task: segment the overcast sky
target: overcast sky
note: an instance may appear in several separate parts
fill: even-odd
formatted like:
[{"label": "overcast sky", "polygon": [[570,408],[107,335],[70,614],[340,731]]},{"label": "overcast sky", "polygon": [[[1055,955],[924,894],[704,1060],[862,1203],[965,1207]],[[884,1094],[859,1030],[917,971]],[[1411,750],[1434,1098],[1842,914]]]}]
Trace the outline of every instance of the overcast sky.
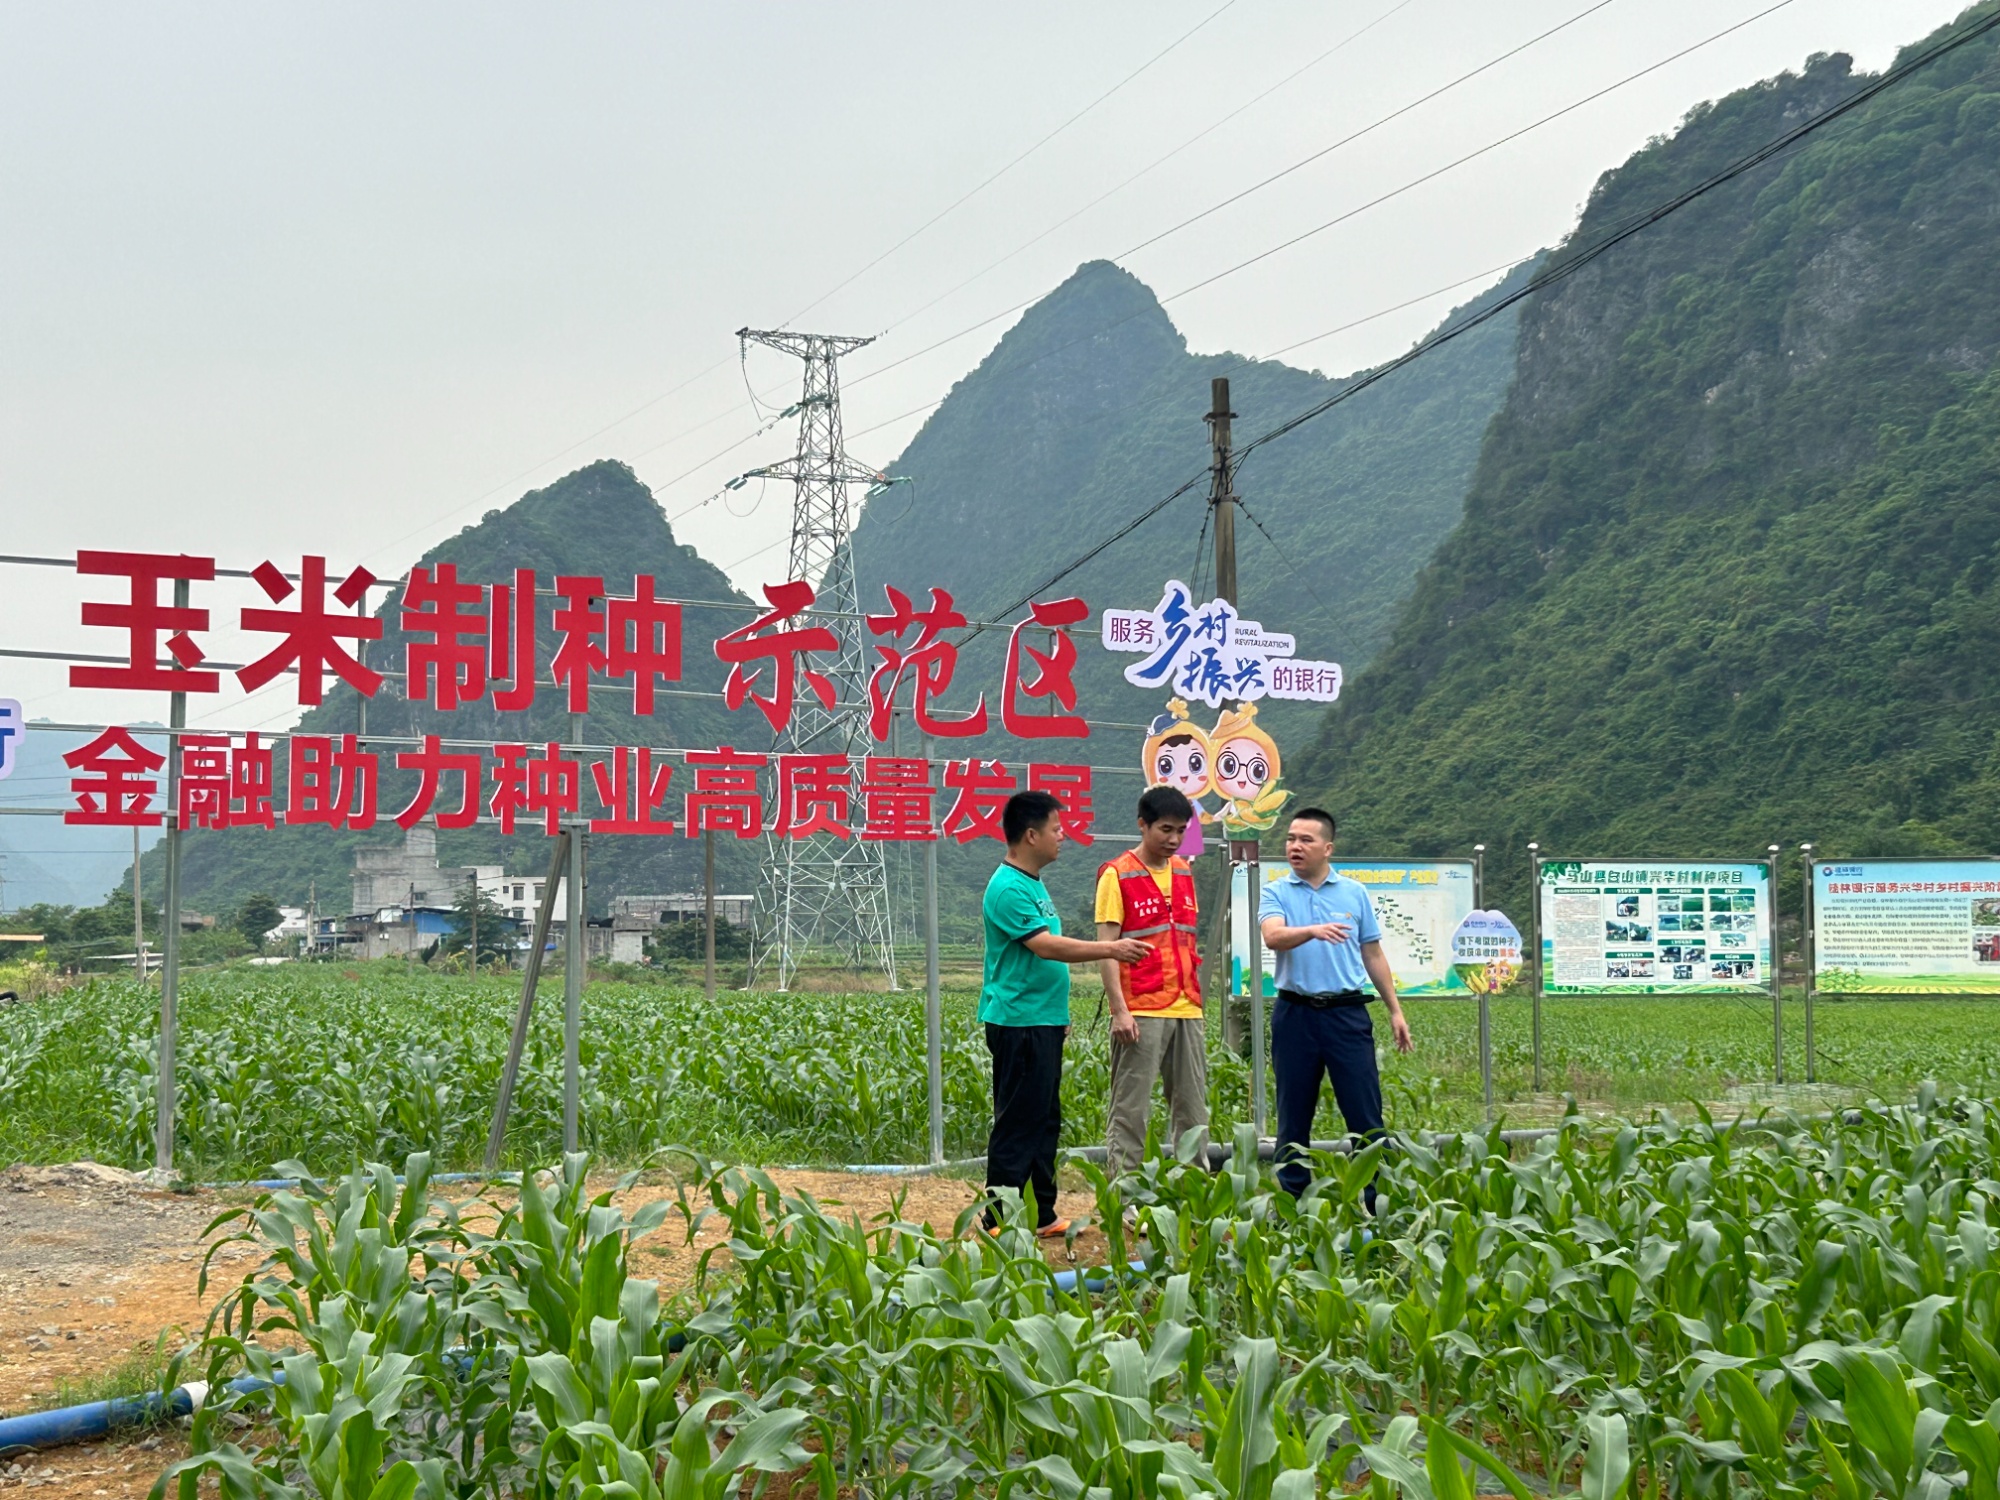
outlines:
[{"label": "overcast sky", "polygon": [[[789,450],[789,429],[759,438],[732,331],[746,323],[882,336],[847,362],[846,424],[856,456],[883,464],[1029,301],[1092,257],[1117,257],[1165,298],[1767,9],[1772,0],[1233,0],[941,6],[928,5],[12,5],[0,10],[0,500],[5,552],[70,556],[81,545],[193,551],[242,567],[317,551],[386,576],[485,511],[598,456],[629,460],[675,515],[741,470]],[[1526,255],[1566,233],[1594,179],[1701,101],[1837,49],[1869,68],[1958,11],[1960,0],[1792,0],[1739,30],[1393,200],[1167,304],[1194,349],[1266,354]],[[35,649],[118,650],[113,634],[81,627],[74,575],[0,567],[0,643]],[[776,487],[747,520],[709,504],[676,528],[747,587],[775,576],[790,498]],[[1282,356],[1334,374],[1401,351],[1474,283]],[[68,691],[61,667],[0,661],[0,692],[61,720],[161,718],[163,703]],[[1131,247],[1590,8],[1574,24],[1308,167],[1133,255]],[[287,679],[249,701],[231,684],[196,717],[219,727],[283,727],[293,716]],[[795,400],[797,366],[760,352],[746,373],[771,402]],[[206,600],[230,620],[253,588],[216,585]],[[1236,115],[1127,186],[1119,185],[1240,108]],[[956,209],[952,204],[1033,146],[1038,148]]]}]

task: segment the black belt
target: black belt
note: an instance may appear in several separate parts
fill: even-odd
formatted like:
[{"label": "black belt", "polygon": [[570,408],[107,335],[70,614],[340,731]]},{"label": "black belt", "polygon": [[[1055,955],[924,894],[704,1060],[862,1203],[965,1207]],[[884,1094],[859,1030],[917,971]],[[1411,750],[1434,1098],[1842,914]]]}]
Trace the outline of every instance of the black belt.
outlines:
[{"label": "black belt", "polygon": [[1351,990],[1329,993],[1308,993],[1285,989],[1279,989],[1278,999],[1318,1010],[1364,1006],[1368,1003],[1368,996],[1360,990]]}]

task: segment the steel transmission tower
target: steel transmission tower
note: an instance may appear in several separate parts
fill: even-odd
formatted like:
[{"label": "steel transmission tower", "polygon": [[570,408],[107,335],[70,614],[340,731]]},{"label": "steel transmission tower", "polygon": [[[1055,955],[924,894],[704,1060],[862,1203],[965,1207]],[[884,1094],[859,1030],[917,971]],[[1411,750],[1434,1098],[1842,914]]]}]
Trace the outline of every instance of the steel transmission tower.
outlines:
[{"label": "steel transmission tower", "polygon": [[[854,754],[867,751],[867,668],[848,521],[848,485],[878,481],[880,474],[844,454],[837,359],[873,341],[869,338],[744,329],[737,337],[799,357],[804,365],[798,444],[793,459],[752,471],[749,477],[790,478],[796,485],[788,578],[814,583],[817,607],[797,623],[830,629],[840,646],[831,666],[821,666],[836,690],[835,707],[827,710],[812,694],[802,694],[774,749],[777,753]],[[776,988],[785,990],[809,947],[838,949],[855,965],[879,966],[897,988],[886,864],[881,844],[817,834],[803,841],[767,835],[765,873],[757,891],[750,978],[775,967]]]}]

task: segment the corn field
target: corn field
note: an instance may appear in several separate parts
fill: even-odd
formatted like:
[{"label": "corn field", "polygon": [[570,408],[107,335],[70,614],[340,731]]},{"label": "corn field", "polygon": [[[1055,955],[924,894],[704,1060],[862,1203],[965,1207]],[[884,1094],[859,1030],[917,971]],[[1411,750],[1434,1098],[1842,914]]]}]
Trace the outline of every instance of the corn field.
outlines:
[{"label": "corn field", "polygon": [[[1301,1201],[1276,1192],[1246,1133],[1220,1173],[1168,1157],[1116,1182],[1085,1166],[1110,1243],[1107,1269],[1065,1279],[1016,1216],[996,1239],[959,1237],[888,1217],[865,1226],[783,1193],[759,1171],[690,1166],[675,1194],[628,1215],[587,1184],[581,1155],[472,1215],[430,1191],[427,1159],[267,1195],[220,1226],[264,1247],[265,1263],[224,1298],[194,1359],[217,1382],[246,1371],[260,1382],[197,1417],[193,1454],[160,1481],[188,1500],[211,1471],[227,1496],[705,1498],[741,1493],[1120,1500],[1211,1495],[1287,1500],[1352,1490],[1444,1500],[1484,1493],[1620,1496],[1995,1496],[2000,1479],[1999,1118],[1982,1103],[1924,1094],[1911,1106],[1859,1110],[1838,1121],[1590,1127],[1578,1122],[1518,1153],[1490,1135],[1434,1136],[1325,1160]],[[647,1233],[688,1237],[714,1219],[727,1235],[679,1299],[628,1273],[631,1242]],[[1371,1176],[1381,1189],[1375,1217],[1361,1206]]]},{"label": "corn field", "polygon": [[[191,973],[182,988],[176,1166],[206,1181],[265,1176],[276,1161],[297,1158],[323,1174],[424,1151],[444,1170],[480,1165],[519,981],[451,977],[366,965]],[[695,1148],[719,1159],[831,1164],[924,1160],[928,1135],[920,996],[724,994],[712,1007],[695,991],[661,985],[593,984],[586,993],[582,1039],[582,1143],[601,1160],[634,1164],[667,1144]],[[1633,1115],[1698,1101],[1731,1113],[1766,1104],[1772,1034],[1768,1006],[1724,1000],[1550,1000],[1545,1010],[1547,1093],[1531,1099],[1528,1002],[1503,998],[1493,1010],[1500,1109],[1516,1124],[1557,1118],[1567,1091],[1597,1111]],[[59,1162],[87,1157],[136,1169],[152,1163],[158,994],[124,979],[102,979],[0,1011],[0,1161]],[[1976,1095],[2000,1095],[2000,1031],[1989,1002],[1850,1002],[1819,1007],[1823,1089],[1786,1101],[1814,1108],[1873,1097],[1907,1100],[1924,1080]],[[1381,1056],[1389,1121],[1398,1130],[1481,1125],[1474,1008],[1468,1001],[1411,1002],[1416,1054]],[[509,1166],[551,1161],[561,1149],[560,992],[544,991],[527,1051],[505,1154]],[[946,992],[944,1068],[947,1154],[982,1153],[990,1110],[990,1068],[969,990]],[[1109,1041],[1094,993],[1079,989],[1065,1065],[1065,1144],[1102,1142]],[[1247,1111],[1248,1071],[1211,1029],[1211,1104],[1221,1140]],[[1320,1135],[1341,1133],[1328,1098]]]}]

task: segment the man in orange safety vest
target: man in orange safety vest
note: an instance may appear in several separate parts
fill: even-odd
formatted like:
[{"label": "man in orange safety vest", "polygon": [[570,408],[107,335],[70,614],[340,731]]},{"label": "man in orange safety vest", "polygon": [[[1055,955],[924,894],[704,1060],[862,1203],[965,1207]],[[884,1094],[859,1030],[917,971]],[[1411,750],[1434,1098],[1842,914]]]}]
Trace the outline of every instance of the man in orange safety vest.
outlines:
[{"label": "man in orange safety vest", "polygon": [[1199,1130],[1205,1149],[1207,1122],[1205,1034],[1196,937],[1198,913],[1192,867],[1176,855],[1194,811],[1184,792],[1168,786],[1154,786],[1142,793],[1138,805],[1139,844],[1101,867],[1094,906],[1100,940],[1139,939],[1148,944],[1148,954],[1136,963],[1099,962],[1111,1019],[1110,1092],[1106,1143],[1109,1169],[1115,1174],[1135,1167],[1142,1157],[1155,1077],[1162,1081],[1170,1118],[1172,1147],[1190,1130]]}]

